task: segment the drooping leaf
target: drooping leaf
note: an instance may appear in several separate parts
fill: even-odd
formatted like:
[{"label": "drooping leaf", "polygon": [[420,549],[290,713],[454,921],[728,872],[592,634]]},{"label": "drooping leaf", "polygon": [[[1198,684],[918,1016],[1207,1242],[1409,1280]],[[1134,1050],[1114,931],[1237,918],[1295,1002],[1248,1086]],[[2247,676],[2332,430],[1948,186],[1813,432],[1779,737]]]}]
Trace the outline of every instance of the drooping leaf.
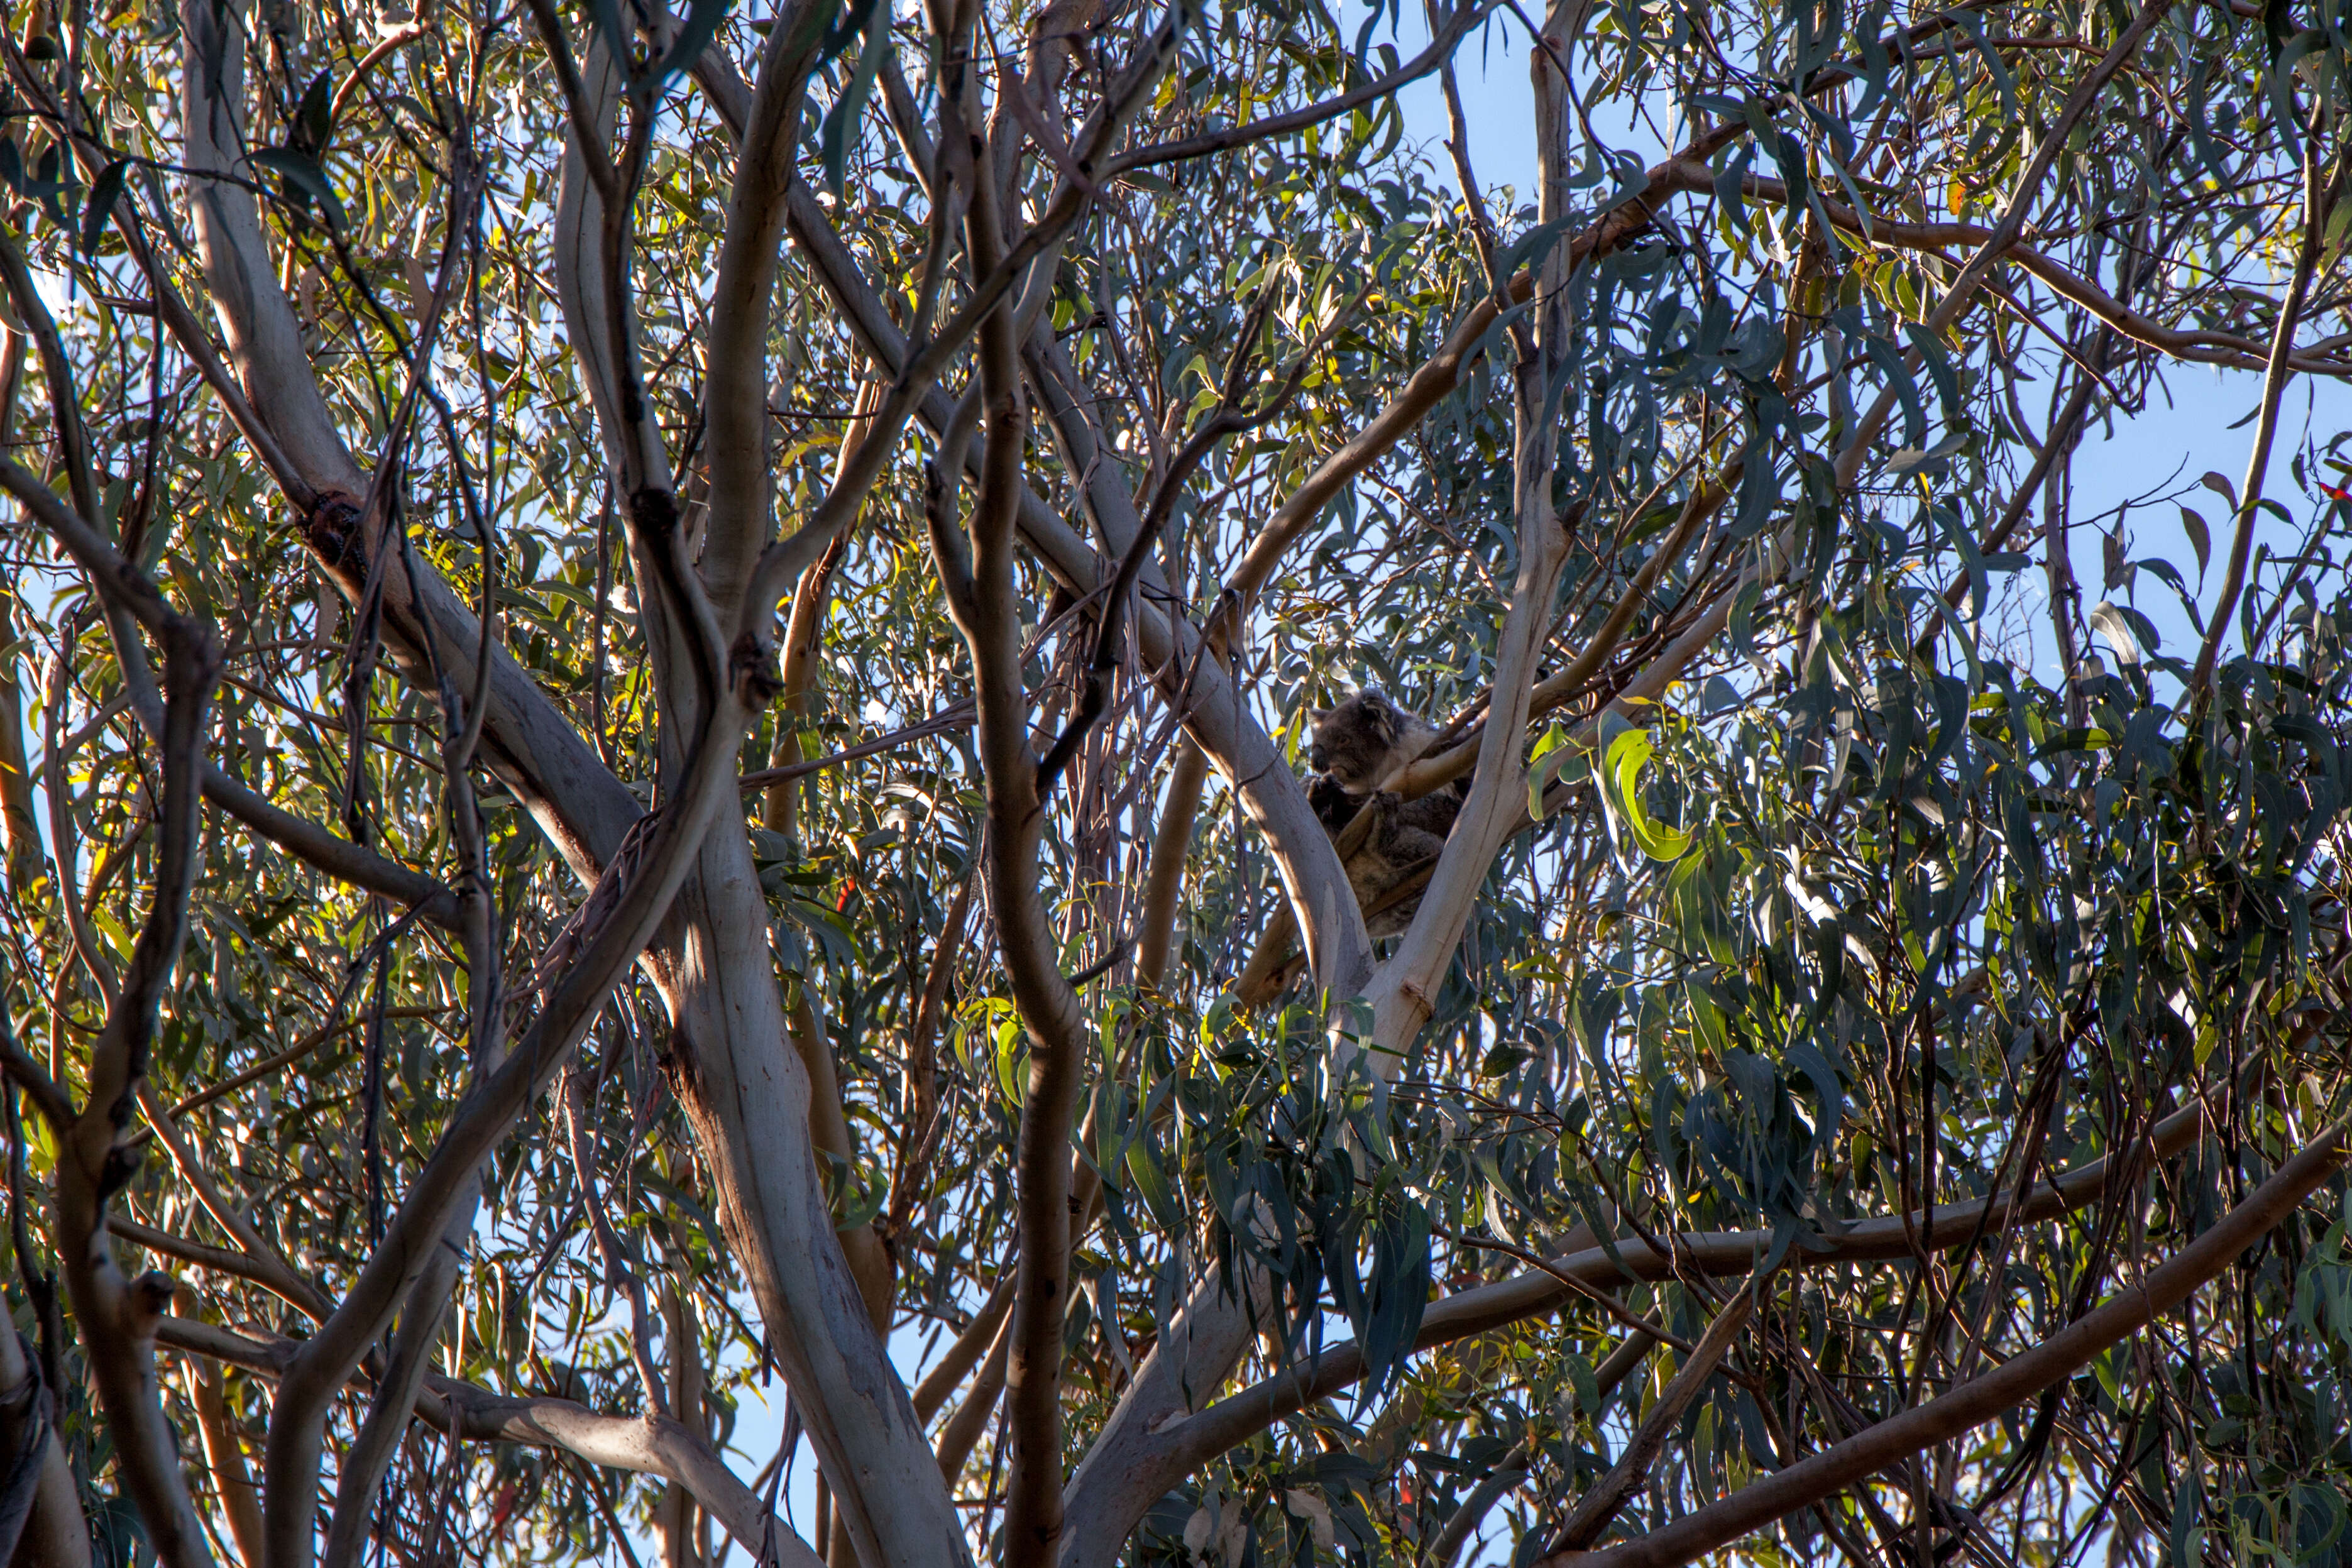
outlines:
[{"label": "drooping leaf", "polygon": [[110,162],[92,183],[83,210],[79,247],[85,256],[94,256],[123,189],[131,162],[125,158]]},{"label": "drooping leaf", "polygon": [[346,226],[342,208],[326,174],[314,159],[290,148],[263,148],[249,154],[249,162],[279,176],[282,188],[298,194],[300,200],[317,202],[331,228],[339,232]]}]

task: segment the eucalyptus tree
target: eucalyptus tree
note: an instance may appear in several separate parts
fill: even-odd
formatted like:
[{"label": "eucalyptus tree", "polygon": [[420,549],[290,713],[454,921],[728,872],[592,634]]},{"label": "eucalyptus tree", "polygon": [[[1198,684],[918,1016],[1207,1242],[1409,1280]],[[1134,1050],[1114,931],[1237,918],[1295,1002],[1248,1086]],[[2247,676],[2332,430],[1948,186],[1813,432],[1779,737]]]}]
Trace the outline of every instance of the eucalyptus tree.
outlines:
[{"label": "eucalyptus tree", "polygon": [[[2350,1557],[2344,878],[2349,487],[2347,14],[2285,1],[1889,3],[1315,5],[439,3],[403,11],[257,0],[26,0],[7,33],[0,391],[7,628],[0,718],[13,1337],[0,1337],[0,1537],[43,1563],[664,1559],[848,1564],[1786,1561],[2336,1561]],[[2207,367],[2243,373],[2242,476],[2146,476],[2172,550],[2090,501],[2093,433],[2128,429]],[[1371,678],[1440,728],[1392,789],[1327,825],[1303,778],[1312,708]],[[1408,928],[1376,944],[1346,873],[1398,798],[1459,795],[1444,851],[1404,878]],[[1461,76],[1473,60],[1530,78],[1528,189],[1480,176]]]}]

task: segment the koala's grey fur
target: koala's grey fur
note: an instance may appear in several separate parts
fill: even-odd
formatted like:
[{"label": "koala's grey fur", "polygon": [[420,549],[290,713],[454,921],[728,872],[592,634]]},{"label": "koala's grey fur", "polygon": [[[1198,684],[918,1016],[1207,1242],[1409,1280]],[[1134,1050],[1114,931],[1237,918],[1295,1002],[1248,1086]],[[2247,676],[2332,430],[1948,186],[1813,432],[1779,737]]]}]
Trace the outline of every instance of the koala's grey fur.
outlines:
[{"label": "koala's grey fur", "polygon": [[1329,708],[1315,709],[1308,754],[1314,770],[1328,775],[1350,795],[1372,795],[1391,788],[1399,774],[1427,749],[1440,732],[1429,722],[1404,710],[1377,688],[1367,687]]},{"label": "koala's grey fur", "polygon": [[1418,891],[1385,907],[1375,908],[1384,894],[1431,862],[1441,852],[1462,802],[1458,781],[1427,796],[1405,802],[1391,792],[1365,797],[1349,794],[1328,775],[1316,775],[1308,780],[1308,800],[1329,834],[1335,837],[1367,805],[1377,813],[1370,836],[1344,863],[1350,886],[1366,918],[1368,934],[1376,939],[1402,933],[1409,925],[1421,900]]},{"label": "koala's grey fur", "polygon": [[1382,896],[1438,856],[1464,799],[1460,782],[1408,802],[1385,789],[1433,742],[1438,731],[1425,720],[1404,710],[1377,690],[1367,688],[1329,709],[1317,710],[1309,758],[1318,771],[1307,782],[1309,802],[1328,833],[1336,837],[1367,803],[1377,813],[1371,833],[1344,866],[1374,939],[1403,933],[1421,900],[1417,892],[1383,908],[1375,908]]}]

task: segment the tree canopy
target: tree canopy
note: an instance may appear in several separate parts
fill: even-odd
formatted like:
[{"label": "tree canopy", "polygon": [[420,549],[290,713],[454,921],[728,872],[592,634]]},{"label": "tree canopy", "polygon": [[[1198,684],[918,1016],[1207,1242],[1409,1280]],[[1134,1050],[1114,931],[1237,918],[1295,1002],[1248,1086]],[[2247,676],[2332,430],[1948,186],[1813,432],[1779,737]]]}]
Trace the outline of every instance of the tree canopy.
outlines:
[{"label": "tree canopy", "polygon": [[[2352,1563],[2352,1251],[2346,1238],[2347,632],[2352,632],[2352,8],[2334,0],[1429,1],[1428,5],[1115,0],[19,0],[0,42],[0,747],[10,1312],[0,1346],[0,1553],[43,1564],[711,1563],[882,1568],[1798,1563]],[[2139,475],[2123,508],[2092,499],[2096,446],[2223,371],[2242,469]],[[1309,779],[1314,714],[1372,684],[1438,732],[1372,797]],[[1350,883],[1408,802],[1443,796],[1452,828],[1368,908]],[[1533,149],[1474,141],[1475,63],[1530,76]]]}]

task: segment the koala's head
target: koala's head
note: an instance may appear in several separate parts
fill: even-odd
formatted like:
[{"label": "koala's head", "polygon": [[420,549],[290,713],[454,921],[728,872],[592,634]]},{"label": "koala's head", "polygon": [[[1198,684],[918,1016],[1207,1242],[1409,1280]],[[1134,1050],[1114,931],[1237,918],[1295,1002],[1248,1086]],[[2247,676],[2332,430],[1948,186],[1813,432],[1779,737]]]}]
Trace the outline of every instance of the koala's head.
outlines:
[{"label": "koala's head", "polygon": [[1403,710],[1377,688],[1365,688],[1331,707],[1313,710],[1308,756],[1311,766],[1353,794],[1367,794],[1382,787],[1399,766],[1412,758],[1402,751],[1417,751],[1430,737],[1427,724]]}]

